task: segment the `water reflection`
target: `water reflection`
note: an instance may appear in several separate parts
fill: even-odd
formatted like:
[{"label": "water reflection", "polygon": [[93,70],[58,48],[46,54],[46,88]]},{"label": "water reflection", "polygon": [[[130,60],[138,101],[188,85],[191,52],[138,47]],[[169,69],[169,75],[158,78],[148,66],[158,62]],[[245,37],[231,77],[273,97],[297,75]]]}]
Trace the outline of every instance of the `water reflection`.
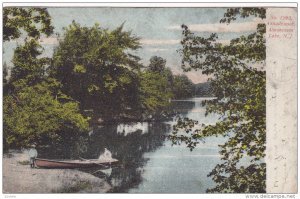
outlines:
[{"label": "water reflection", "polygon": [[[98,126],[93,127],[87,136],[76,140],[69,139],[61,145],[57,145],[49,149],[41,150],[40,157],[51,158],[62,158],[66,159],[71,158],[75,159],[79,157],[82,157],[86,159],[94,159],[98,158],[100,154],[104,152],[104,148],[110,149],[112,157],[119,160],[120,164],[112,169],[110,177],[102,172],[94,169],[82,170],[98,177],[105,178],[111,185],[113,187],[109,192],[128,192],[131,188],[136,188],[141,184],[144,168],[150,158],[144,154],[146,153],[155,151],[166,144],[165,137],[171,130],[171,123],[161,122],[139,122],[135,123],[115,123]],[[181,100],[179,101],[173,101],[170,110],[178,114],[185,116],[193,109],[195,108],[195,100]]]},{"label": "water reflection", "polygon": [[[155,122],[151,123],[145,122],[138,122],[136,123],[125,123],[108,125],[101,127],[95,127],[91,136],[87,153],[90,158],[97,158],[103,151],[104,147],[108,148],[112,153],[114,157],[120,161],[121,166],[114,168],[111,175],[107,180],[113,186],[111,192],[128,192],[130,189],[135,188],[142,182],[142,175],[145,165],[149,159],[144,153],[153,152],[165,144],[165,136],[171,131],[171,125],[163,122]],[[195,101],[174,101],[170,109],[176,113],[187,114],[195,105]]]},{"label": "water reflection", "polygon": [[[149,131],[149,123],[147,122],[137,122],[135,123],[129,123],[123,124],[125,123],[118,124],[117,129],[117,133],[126,135],[129,134],[134,133],[141,130],[142,134],[150,132]],[[150,125],[152,125],[151,123]]]},{"label": "water reflection", "polygon": [[195,101],[192,99],[189,99],[185,100],[173,100],[169,109],[171,109],[169,110],[176,113],[174,114],[177,114],[184,115],[184,116],[188,114],[190,110],[192,110],[195,106]]},{"label": "water reflection", "polygon": [[136,186],[141,182],[141,171],[148,159],[143,157],[144,152],[150,152],[155,150],[163,145],[165,135],[170,129],[170,125],[162,123],[158,123],[138,124],[134,123],[134,124],[107,125],[102,127],[95,127],[93,133],[90,138],[88,150],[86,154],[86,158],[97,158],[103,151],[106,146],[112,153],[112,156],[120,161],[120,166],[113,169],[111,176],[108,179],[113,186],[112,192],[127,192],[129,188]]}]

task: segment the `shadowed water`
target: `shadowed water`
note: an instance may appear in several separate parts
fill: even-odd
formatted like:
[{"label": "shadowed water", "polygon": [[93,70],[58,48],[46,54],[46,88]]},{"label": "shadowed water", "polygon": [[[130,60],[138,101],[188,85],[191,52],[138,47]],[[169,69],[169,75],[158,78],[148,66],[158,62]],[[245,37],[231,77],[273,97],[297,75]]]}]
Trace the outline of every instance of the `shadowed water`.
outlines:
[{"label": "shadowed water", "polygon": [[[105,177],[112,187],[111,192],[150,193],[205,193],[206,189],[214,186],[213,181],[207,175],[220,160],[218,152],[218,144],[223,143],[224,138],[208,138],[205,143],[199,144],[192,152],[184,145],[180,145],[172,146],[170,141],[164,138],[172,131],[172,126],[176,122],[172,120],[165,122],[151,122],[123,123],[109,124],[102,126],[96,126],[90,132],[88,138],[83,141],[84,145],[80,145],[84,158],[98,158],[100,154],[104,152],[104,148],[110,149],[113,157],[119,160],[120,164],[112,169],[111,175]],[[210,124],[215,123],[217,119],[217,115],[210,115],[205,118],[205,108],[201,106],[201,102],[205,98],[193,98],[186,100],[177,100],[172,102],[172,109],[182,116],[197,120],[201,123]],[[104,177],[103,173],[91,170],[87,172],[99,177]],[[70,151],[67,145],[65,151]],[[73,154],[64,153],[69,155]]]}]

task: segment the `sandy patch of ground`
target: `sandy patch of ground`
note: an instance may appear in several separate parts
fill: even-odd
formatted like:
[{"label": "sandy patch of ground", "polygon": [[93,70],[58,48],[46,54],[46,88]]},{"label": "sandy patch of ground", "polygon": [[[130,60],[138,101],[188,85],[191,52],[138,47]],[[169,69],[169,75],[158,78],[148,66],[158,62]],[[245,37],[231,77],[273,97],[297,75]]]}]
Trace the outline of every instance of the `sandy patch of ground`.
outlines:
[{"label": "sandy patch of ground", "polygon": [[52,193],[58,192],[62,193],[67,192],[98,193],[103,193],[109,191],[112,187],[103,179],[98,178],[90,174],[82,172],[77,170],[67,169],[42,169],[32,168],[28,165],[22,165],[21,162],[28,160],[28,156],[26,152],[17,153],[5,154],[3,158],[3,193]]}]

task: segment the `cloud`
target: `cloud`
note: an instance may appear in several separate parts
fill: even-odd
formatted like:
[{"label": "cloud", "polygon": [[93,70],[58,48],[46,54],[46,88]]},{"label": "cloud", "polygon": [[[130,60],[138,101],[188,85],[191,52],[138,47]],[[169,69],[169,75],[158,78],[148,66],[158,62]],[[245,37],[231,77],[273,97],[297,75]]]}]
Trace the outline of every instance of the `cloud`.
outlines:
[{"label": "cloud", "polygon": [[58,42],[58,38],[56,37],[42,37],[44,38],[40,38],[39,41],[41,44],[48,45],[56,45],[60,42]]},{"label": "cloud", "polygon": [[216,40],[216,43],[220,43],[225,45],[229,45],[230,44],[230,40]]},{"label": "cloud", "polygon": [[148,51],[153,52],[159,52],[166,51],[169,49],[161,48],[147,48]]},{"label": "cloud", "polygon": [[180,44],[180,40],[168,39],[170,40],[158,39],[144,39],[140,40],[141,44],[146,45],[169,45]]},{"label": "cloud", "polygon": [[[262,23],[264,21],[262,20],[256,19],[249,22],[237,23],[233,23],[227,24],[223,23],[205,24],[189,24],[187,25],[191,31],[196,32],[209,32],[224,33],[228,32],[230,33],[234,33],[251,32],[256,30],[257,26],[258,23]],[[175,25],[167,27],[168,30],[182,30],[181,25]]]}]

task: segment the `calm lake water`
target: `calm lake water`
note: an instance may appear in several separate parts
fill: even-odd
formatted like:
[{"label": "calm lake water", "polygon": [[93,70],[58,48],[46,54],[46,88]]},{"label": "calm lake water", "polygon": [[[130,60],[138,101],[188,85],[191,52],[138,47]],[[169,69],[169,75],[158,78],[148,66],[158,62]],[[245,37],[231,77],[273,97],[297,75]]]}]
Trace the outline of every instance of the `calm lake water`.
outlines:
[{"label": "calm lake water", "polygon": [[[90,153],[96,157],[100,154],[94,146],[101,146],[106,147],[112,152],[113,156],[120,160],[123,164],[123,168],[113,168],[112,175],[108,178],[113,188],[112,192],[147,193],[205,193],[206,189],[214,186],[214,182],[206,176],[220,161],[217,145],[225,141],[219,138],[208,138],[204,144],[199,144],[199,146],[191,152],[184,144],[179,146],[178,145],[172,146],[170,141],[163,138],[169,134],[175,121],[168,122],[144,123],[120,124],[107,126],[98,128],[94,130],[91,136],[95,138],[89,149]],[[178,113],[182,115],[206,124],[211,123],[215,123],[217,119],[217,115],[210,115],[205,118],[205,108],[201,106],[201,101],[206,98],[194,98],[190,99],[173,101],[173,107]]]},{"label": "calm lake water", "polygon": [[[218,150],[218,144],[224,143],[224,138],[207,138],[205,143],[201,143],[191,152],[184,144],[172,146],[171,141],[164,139],[172,130],[172,126],[176,122],[171,120],[166,122],[154,122],[126,123],[113,124],[95,127],[90,133],[86,147],[85,158],[98,158],[101,153],[103,153],[105,147],[112,152],[112,156],[120,161],[120,166],[113,168],[110,176],[106,178],[113,188],[110,192],[121,193],[127,192],[132,193],[205,193],[206,189],[214,187],[214,182],[207,175],[220,161]],[[209,115],[205,118],[205,108],[201,106],[201,101],[209,98],[193,98],[185,100],[177,100],[172,102],[173,109],[182,116],[197,120],[201,123],[212,124],[216,122],[218,117],[215,115]],[[102,172],[93,174],[99,177],[103,177]]]}]

